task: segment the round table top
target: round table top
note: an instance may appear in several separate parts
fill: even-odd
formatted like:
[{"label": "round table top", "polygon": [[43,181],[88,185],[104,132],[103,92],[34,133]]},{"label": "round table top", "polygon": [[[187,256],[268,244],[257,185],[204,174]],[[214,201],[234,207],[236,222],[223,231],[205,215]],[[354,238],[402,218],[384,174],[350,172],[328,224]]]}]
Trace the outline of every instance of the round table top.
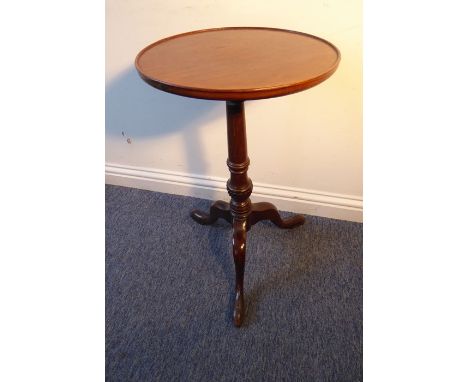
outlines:
[{"label": "round table top", "polygon": [[301,91],[316,85],[330,77],[337,68],[340,58],[339,50],[332,44],[318,37],[303,33],[281,29],[249,27],[230,27],[203,30],[184,33],[160,40],[144,48],[136,57],[135,66],[143,80],[160,90],[188,97],[205,99],[238,101],[276,97]]}]

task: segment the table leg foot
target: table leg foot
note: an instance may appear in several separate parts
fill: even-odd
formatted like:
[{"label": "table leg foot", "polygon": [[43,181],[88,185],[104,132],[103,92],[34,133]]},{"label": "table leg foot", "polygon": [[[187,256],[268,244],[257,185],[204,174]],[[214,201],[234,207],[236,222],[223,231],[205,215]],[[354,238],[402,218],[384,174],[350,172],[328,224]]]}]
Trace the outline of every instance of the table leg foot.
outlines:
[{"label": "table leg foot", "polygon": [[289,218],[283,219],[280,215],[276,207],[272,203],[264,202],[261,202],[252,204],[251,212],[249,216],[248,223],[249,228],[258,222],[264,220],[269,220],[277,226],[281,228],[293,228],[301,225],[305,223],[305,217],[301,215],[295,215]]},{"label": "table leg foot", "polygon": [[243,220],[234,219],[233,226],[233,255],[235,264],[236,278],[235,300],[233,317],[235,327],[241,327],[244,317],[244,302],[243,289],[244,273],[245,261],[246,243],[247,221]]},{"label": "table leg foot", "polygon": [[215,202],[211,205],[209,215],[199,210],[193,210],[190,214],[193,219],[200,224],[205,225],[213,224],[215,222],[220,218],[225,220],[230,223],[232,223],[232,216],[230,211],[230,207],[229,203],[220,200]]}]

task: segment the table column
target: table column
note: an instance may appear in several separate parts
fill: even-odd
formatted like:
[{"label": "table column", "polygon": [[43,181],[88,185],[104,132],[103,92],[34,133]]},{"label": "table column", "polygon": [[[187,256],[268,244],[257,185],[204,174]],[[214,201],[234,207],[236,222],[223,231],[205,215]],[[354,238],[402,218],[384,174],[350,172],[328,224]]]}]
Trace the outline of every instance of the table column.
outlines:
[{"label": "table column", "polygon": [[236,276],[236,282],[234,314],[234,324],[239,327],[242,323],[244,312],[243,284],[246,247],[246,238],[248,218],[251,211],[251,202],[249,198],[253,188],[252,182],[247,174],[250,161],[247,154],[247,143],[245,122],[244,105],[244,101],[226,101],[227,120],[228,156],[227,164],[230,172],[230,178],[227,183],[227,189],[231,197],[230,208],[233,221],[233,255],[235,264]]}]

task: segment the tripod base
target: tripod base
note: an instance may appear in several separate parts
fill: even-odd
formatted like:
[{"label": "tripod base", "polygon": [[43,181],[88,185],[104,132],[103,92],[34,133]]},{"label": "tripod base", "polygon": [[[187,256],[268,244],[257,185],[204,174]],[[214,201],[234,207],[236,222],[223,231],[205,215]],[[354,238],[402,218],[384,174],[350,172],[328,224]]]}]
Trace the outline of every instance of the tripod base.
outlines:
[{"label": "tripod base", "polygon": [[[247,231],[259,221],[268,220],[272,222],[277,226],[281,228],[292,228],[304,224],[305,220],[304,216],[300,215],[295,215],[289,218],[282,219],[276,207],[272,203],[264,202],[260,202],[258,203],[253,203],[250,214],[248,215],[247,224]],[[221,218],[232,224],[233,219],[230,210],[230,204],[224,201],[218,200],[211,205],[209,213],[198,210],[193,210],[190,215],[198,223],[204,225],[209,225],[214,223]]]},{"label": "tripod base", "polygon": [[245,253],[246,247],[246,234],[253,225],[263,220],[268,220],[272,222],[277,226],[281,228],[293,228],[304,224],[305,220],[304,216],[300,215],[296,215],[286,219],[282,219],[277,209],[273,204],[265,202],[255,203],[251,204],[251,210],[246,219],[239,220],[233,218],[230,209],[230,204],[224,201],[216,201],[211,205],[209,213],[205,213],[199,210],[195,210],[191,212],[191,217],[200,224],[205,225],[212,224],[221,218],[225,220],[233,225],[233,252],[236,268],[236,286],[234,310],[233,314],[234,326],[240,327],[244,318],[243,274],[244,274]]}]

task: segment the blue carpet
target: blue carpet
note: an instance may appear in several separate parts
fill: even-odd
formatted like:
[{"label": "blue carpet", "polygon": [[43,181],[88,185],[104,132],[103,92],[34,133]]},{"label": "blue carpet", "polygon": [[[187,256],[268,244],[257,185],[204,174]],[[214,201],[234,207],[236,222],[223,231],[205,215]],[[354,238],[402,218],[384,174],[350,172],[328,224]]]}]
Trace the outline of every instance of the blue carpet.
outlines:
[{"label": "blue carpet", "polygon": [[106,381],[362,381],[362,224],[308,216],[305,225],[291,230],[281,230],[269,222],[259,222],[248,232],[245,277],[246,318],[240,330],[232,325],[234,267],[231,250],[231,227],[226,221],[219,221],[212,226],[201,226],[188,217],[192,208],[208,209],[211,201],[106,185]]}]

